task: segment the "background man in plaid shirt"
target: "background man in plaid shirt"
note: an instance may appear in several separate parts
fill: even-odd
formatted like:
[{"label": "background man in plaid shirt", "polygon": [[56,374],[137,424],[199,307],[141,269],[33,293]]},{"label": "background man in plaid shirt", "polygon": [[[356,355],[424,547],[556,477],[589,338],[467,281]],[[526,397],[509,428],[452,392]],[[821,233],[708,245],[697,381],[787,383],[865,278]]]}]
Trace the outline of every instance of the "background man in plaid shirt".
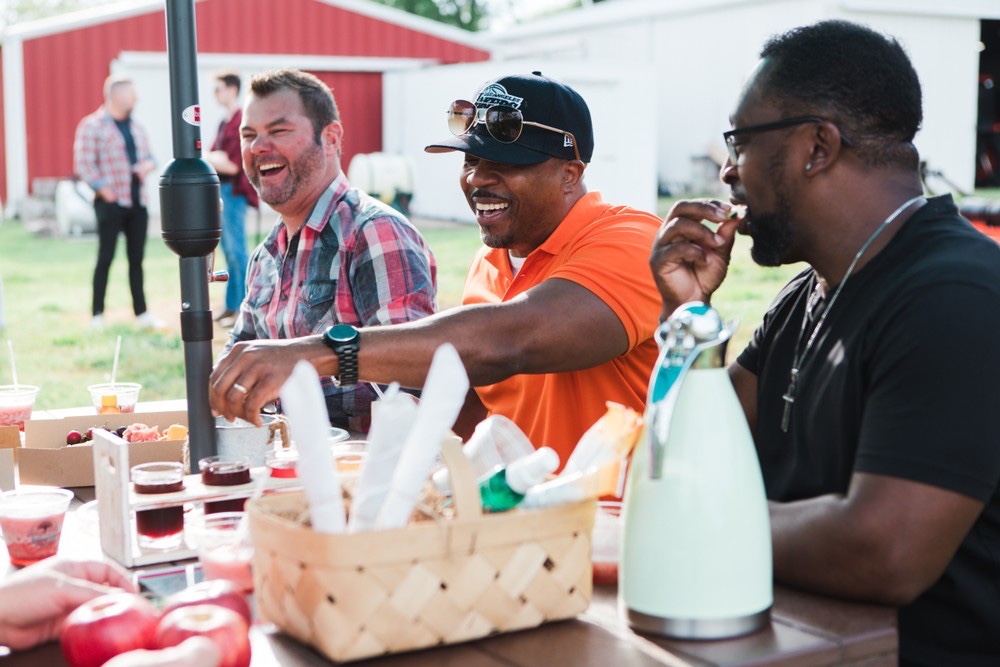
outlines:
[{"label": "background man in plaid shirt", "polygon": [[[285,68],[258,74],[250,82],[241,128],[243,168],[261,199],[281,215],[277,225],[251,255],[247,276],[247,291],[223,358],[237,342],[256,339],[285,339],[320,333],[337,324],[364,326],[397,323],[421,318],[436,311],[436,264],[422,236],[400,213],[349,184],[341,169],[340,156],[344,131],[331,90],[313,75]],[[328,376],[323,381],[331,424],[354,431],[367,432],[374,390],[369,384],[340,387]]]},{"label": "background man in plaid shirt", "polygon": [[114,257],[118,234],[124,232],[129,266],[129,281],[134,311],[140,325],[146,328],[159,328],[164,324],[147,310],[144,293],[143,260],[148,224],[148,215],[143,180],[155,167],[147,134],[144,128],[130,118],[137,99],[133,82],[127,78],[112,76],[106,80],[104,88],[105,105],[83,119],[78,126],[74,143],[74,170],[96,193],[94,202],[99,242],[97,262],[93,282],[93,328],[100,329],[104,323],[103,315],[109,270]]}]

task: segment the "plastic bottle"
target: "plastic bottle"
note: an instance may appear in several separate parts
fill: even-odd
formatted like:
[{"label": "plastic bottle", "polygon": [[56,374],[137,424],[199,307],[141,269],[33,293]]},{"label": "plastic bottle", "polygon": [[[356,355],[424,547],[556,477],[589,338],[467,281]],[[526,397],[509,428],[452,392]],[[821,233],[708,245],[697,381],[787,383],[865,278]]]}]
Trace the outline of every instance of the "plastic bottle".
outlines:
[{"label": "plastic bottle", "polygon": [[618,461],[613,461],[600,468],[592,468],[586,471],[567,474],[563,471],[560,475],[552,479],[531,487],[525,495],[520,507],[534,509],[562,505],[603,496],[620,495],[619,480],[623,465]]},{"label": "plastic bottle", "polygon": [[479,483],[482,505],[484,510],[492,512],[506,511],[518,505],[523,499],[528,489],[544,481],[548,475],[559,467],[559,455],[549,447],[543,447],[529,455],[518,459],[505,467],[498,467],[489,475],[482,478]]},{"label": "plastic bottle", "polygon": [[[476,429],[463,448],[463,452],[471,461],[477,478],[494,472],[498,466],[505,466],[520,458],[532,454],[536,449],[520,428],[509,419],[500,415],[491,415],[477,425]],[[444,495],[451,495],[452,492],[448,468],[441,467],[433,473],[432,479],[438,491]]]}]

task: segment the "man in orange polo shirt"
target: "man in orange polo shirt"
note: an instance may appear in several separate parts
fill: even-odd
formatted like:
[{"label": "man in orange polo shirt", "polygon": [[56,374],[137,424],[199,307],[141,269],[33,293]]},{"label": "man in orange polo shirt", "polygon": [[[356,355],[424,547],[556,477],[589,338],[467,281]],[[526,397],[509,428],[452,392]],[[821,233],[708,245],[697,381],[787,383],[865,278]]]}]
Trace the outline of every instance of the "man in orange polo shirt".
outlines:
[{"label": "man in orange polo shirt", "polygon": [[[322,335],[285,341],[238,343],[212,374],[211,406],[226,417],[238,416],[257,422],[260,407],[274,398],[297,360],[306,358],[323,375],[339,375],[342,384],[364,380],[418,388],[423,385],[434,351],[445,341],[455,345],[486,413],[509,416],[537,446],[553,447],[564,462],[581,436],[605,411],[609,399],[641,411],[657,349],[652,337],[660,315],[660,298],[646,263],[661,220],[652,214],[603,202],[598,192],[588,193],[582,177],[593,153],[594,141],[589,110],[581,95],[566,85],[536,73],[503,77],[483,85],[472,102],[457,100],[447,109],[453,137],[427,147],[428,152],[464,151],[460,185],[480,227],[484,245],[470,266],[462,306],[404,324],[356,329],[339,325]],[[467,410],[467,421],[476,421],[485,413]]]}]

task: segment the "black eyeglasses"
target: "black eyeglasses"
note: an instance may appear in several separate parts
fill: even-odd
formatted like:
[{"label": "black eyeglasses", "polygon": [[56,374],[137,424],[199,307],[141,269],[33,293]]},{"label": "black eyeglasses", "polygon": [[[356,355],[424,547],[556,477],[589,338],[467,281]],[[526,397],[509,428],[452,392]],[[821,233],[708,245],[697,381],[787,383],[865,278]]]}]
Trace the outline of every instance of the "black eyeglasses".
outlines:
[{"label": "black eyeglasses", "polygon": [[[827,119],[816,116],[801,116],[784,119],[768,123],[737,128],[723,133],[723,137],[727,147],[731,164],[736,166],[739,156],[736,143],[737,135],[751,134],[781,129],[807,123],[818,123],[827,122]],[[844,146],[853,147],[854,145],[846,136],[841,133],[841,141]]]},{"label": "black eyeglasses", "polygon": [[520,110],[509,106],[499,105],[479,109],[471,102],[464,100],[457,100],[452,103],[447,111],[449,129],[456,137],[472,130],[476,124],[483,123],[488,133],[497,141],[503,143],[514,143],[521,136],[523,126],[527,125],[558,133],[569,139],[577,160],[582,162],[575,137],[571,132],[539,123],[524,120]]}]

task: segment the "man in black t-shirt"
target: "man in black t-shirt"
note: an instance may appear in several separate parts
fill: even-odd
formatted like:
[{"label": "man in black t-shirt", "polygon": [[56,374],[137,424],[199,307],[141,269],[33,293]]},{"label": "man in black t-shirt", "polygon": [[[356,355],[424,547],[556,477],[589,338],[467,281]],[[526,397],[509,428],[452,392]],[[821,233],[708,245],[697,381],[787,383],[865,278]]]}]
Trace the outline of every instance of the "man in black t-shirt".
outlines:
[{"label": "man in black t-shirt", "polygon": [[[920,82],[906,54],[895,40],[850,22],[826,21],[771,38],[741,93],[725,138],[730,154],[720,176],[731,189],[733,204],[747,207],[742,219],[728,219],[730,204],[707,201],[677,202],[654,247],[651,263],[664,303],[663,318],[686,301],[708,301],[724,279],[737,230],[753,237],[753,259],[766,267],[802,261],[810,265],[781,291],[729,373],[752,429],[770,501],[775,579],[783,584],[833,595],[899,606],[900,661],[907,665],[1000,665],[1000,254],[1000,248],[962,219],[950,197],[924,199],[914,138],[922,119]],[[714,232],[701,222],[721,223]]]}]

